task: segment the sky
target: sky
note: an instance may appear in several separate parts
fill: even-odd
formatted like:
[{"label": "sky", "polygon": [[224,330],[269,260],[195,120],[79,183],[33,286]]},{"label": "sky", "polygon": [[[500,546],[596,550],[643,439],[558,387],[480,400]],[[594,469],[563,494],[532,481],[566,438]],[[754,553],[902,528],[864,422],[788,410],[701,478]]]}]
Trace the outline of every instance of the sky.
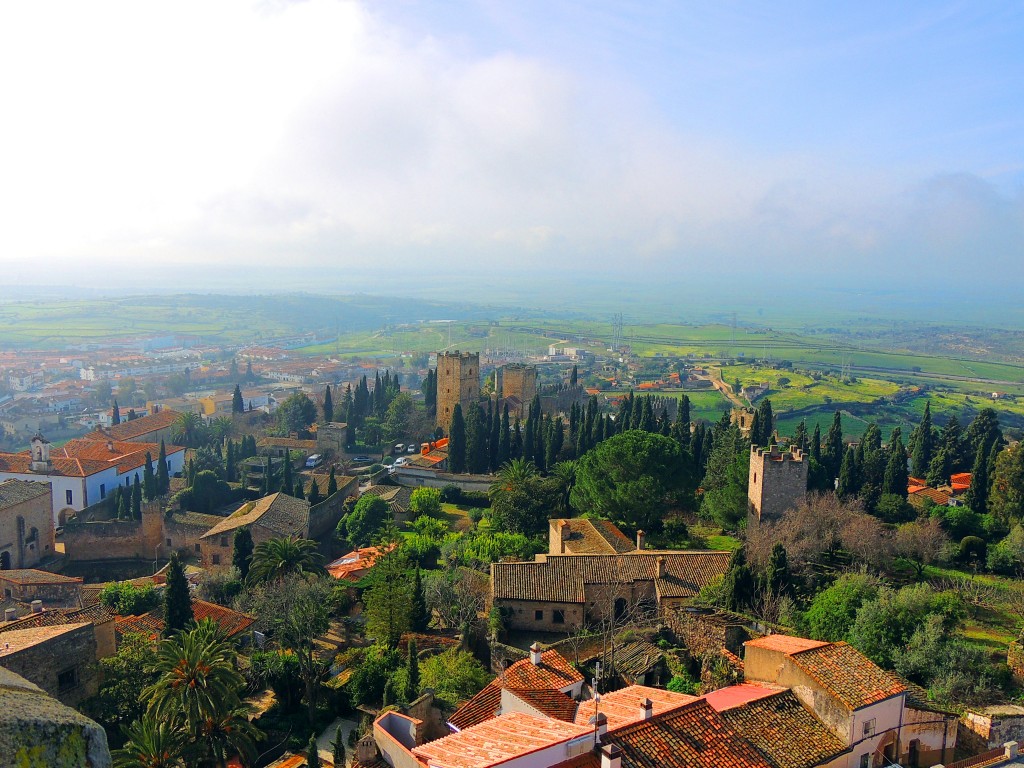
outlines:
[{"label": "sky", "polygon": [[137,2],[41,0],[0,6],[0,286],[63,284],[119,288],[360,290],[385,284],[393,293],[457,275],[470,281],[632,278],[664,285],[728,285],[738,278],[774,285],[944,286],[961,290],[993,283],[1005,288],[1024,278],[1024,5],[1019,2],[660,2],[456,0]]}]

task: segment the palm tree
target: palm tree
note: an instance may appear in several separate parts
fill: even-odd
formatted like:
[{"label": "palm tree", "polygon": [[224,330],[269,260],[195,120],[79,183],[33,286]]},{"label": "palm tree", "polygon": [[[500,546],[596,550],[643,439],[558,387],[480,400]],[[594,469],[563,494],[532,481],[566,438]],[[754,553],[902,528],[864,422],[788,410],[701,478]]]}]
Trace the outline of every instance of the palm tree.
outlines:
[{"label": "palm tree", "polygon": [[186,747],[185,735],[168,720],[159,720],[148,715],[125,727],[126,740],[124,747],[113,754],[115,768],[182,768],[185,764],[182,757]]},{"label": "palm tree", "polygon": [[222,442],[231,435],[233,427],[233,423],[231,418],[227,416],[222,416],[215,419],[209,424],[209,428],[211,436],[216,442]]},{"label": "palm tree", "polygon": [[559,509],[564,514],[569,514],[570,510],[570,495],[573,488],[575,486],[578,463],[575,459],[556,463],[551,469],[550,476],[556,480],[560,490],[559,499]]},{"label": "palm tree", "polygon": [[203,725],[200,741],[205,752],[219,768],[227,765],[228,759],[237,753],[241,757],[244,765],[251,765],[257,756],[255,743],[265,735],[249,721],[249,715],[253,712],[250,707],[243,705],[214,718],[208,718]]},{"label": "palm tree", "polygon": [[527,483],[538,475],[537,467],[533,462],[523,458],[515,458],[505,464],[498,470],[495,481],[490,488],[491,495],[506,492],[510,493],[525,490]]},{"label": "palm tree", "polygon": [[202,419],[197,413],[191,412],[183,412],[178,416],[173,425],[172,432],[176,444],[188,447],[196,447],[201,442],[202,432],[206,429]]},{"label": "palm tree", "polygon": [[275,581],[291,573],[304,574],[320,574],[324,573],[322,556],[317,552],[316,541],[290,536],[269,539],[257,545],[253,553],[248,578],[251,582]]}]

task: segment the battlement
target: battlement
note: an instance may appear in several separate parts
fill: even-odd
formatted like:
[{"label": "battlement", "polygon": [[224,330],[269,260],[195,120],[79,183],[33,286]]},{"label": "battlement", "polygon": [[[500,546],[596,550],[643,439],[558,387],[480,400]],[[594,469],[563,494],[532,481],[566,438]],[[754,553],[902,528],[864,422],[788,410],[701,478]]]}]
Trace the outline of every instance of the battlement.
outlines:
[{"label": "battlement", "polygon": [[458,350],[447,352],[438,352],[437,355],[439,365],[442,360],[450,361],[457,360],[461,362],[470,362],[479,364],[479,353],[467,352],[461,352]]},{"label": "battlement", "polygon": [[479,353],[454,351],[448,352],[439,352],[437,356],[437,400],[436,423],[447,432],[450,428],[452,415],[456,404],[460,405],[465,418],[470,405],[480,399],[480,378]]},{"label": "battlement", "polygon": [[788,462],[804,462],[806,459],[806,454],[797,447],[793,447],[789,450],[783,452],[778,445],[773,444],[767,448],[763,448],[755,446],[751,446],[751,460],[757,459],[761,461]]},{"label": "battlement", "polygon": [[806,496],[809,463],[804,452],[797,448],[784,451],[772,444],[769,448],[751,447],[748,484],[749,524],[755,525],[764,519],[778,520],[789,510],[800,504]]}]

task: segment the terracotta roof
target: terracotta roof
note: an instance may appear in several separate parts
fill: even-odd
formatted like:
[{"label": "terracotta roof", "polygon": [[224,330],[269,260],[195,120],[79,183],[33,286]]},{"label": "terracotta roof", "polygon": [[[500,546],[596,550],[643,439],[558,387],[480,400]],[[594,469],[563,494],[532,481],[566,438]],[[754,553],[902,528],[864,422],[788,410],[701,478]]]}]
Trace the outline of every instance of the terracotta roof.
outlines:
[{"label": "terracotta roof", "polygon": [[415,747],[411,752],[422,761],[441,768],[488,768],[560,743],[591,735],[592,728],[545,717],[538,717],[517,712],[511,712],[446,737]]},{"label": "terracotta roof", "polygon": [[612,523],[606,520],[592,520],[584,518],[571,518],[567,519],[552,519],[549,524],[557,531],[565,524],[569,525],[570,536],[564,541],[566,554],[611,554],[628,552],[636,549],[635,542],[628,538]]},{"label": "terracotta roof", "polygon": [[731,555],[727,552],[695,551],[657,551],[646,550],[612,555],[549,555],[543,562],[494,563],[491,567],[494,598],[569,603],[583,603],[585,599],[585,585],[656,580],[658,570],[658,559],[664,556],[666,565],[665,585],[671,583],[671,594],[681,596],[693,596],[714,577],[726,571]]},{"label": "terracotta roof", "polygon": [[791,654],[828,645],[827,642],[780,634],[773,634],[745,642],[744,646],[759,648]]},{"label": "terracotta roof", "polygon": [[[192,604],[194,620],[199,621],[205,618],[213,619],[229,637],[237,635],[245,631],[255,623],[255,617],[203,600],[193,599]],[[163,618],[163,605],[151,611],[138,616],[119,616],[116,620],[116,633],[120,637],[131,632],[151,636],[158,636],[163,632],[165,625]]]},{"label": "terracotta roof", "polygon": [[719,712],[736,707],[742,706],[756,700],[774,695],[786,689],[781,687],[754,683],[741,683],[716,690],[706,694],[702,698],[708,702],[715,710]]},{"label": "terracotta roof", "polygon": [[828,763],[836,757],[849,751],[849,747],[802,705],[794,693],[788,689],[721,711],[721,717],[737,733],[749,742],[777,768],[810,768]]},{"label": "terracotta roof", "polygon": [[699,700],[665,714],[627,727],[609,734],[605,739],[619,746],[622,751],[622,768],[775,768],[772,764],[746,740],[739,736],[707,702]]},{"label": "terracotta roof", "polygon": [[506,692],[516,697],[548,717],[573,723],[577,711],[578,703],[566,694],[555,690],[539,690],[526,688],[515,689],[505,688]]},{"label": "terracotta roof", "polygon": [[22,503],[38,497],[51,494],[51,487],[49,483],[22,480],[18,479],[10,479],[0,482],[0,509]]},{"label": "terracotta roof", "polygon": [[926,487],[908,486],[908,493],[912,502],[915,499],[926,498],[930,499],[936,504],[942,506],[948,505],[951,496],[949,492],[934,488]]},{"label": "terracotta roof", "polygon": [[951,475],[950,480],[951,484],[955,487],[958,485],[965,485],[969,488],[972,478],[972,473],[968,472],[964,472],[960,473],[955,473]]},{"label": "terracotta roof", "polygon": [[14,621],[4,624],[0,622],[0,633],[21,629],[89,622],[96,624],[101,624],[115,619],[115,613],[101,603],[84,608],[76,609],[47,609],[37,613],[30,613]]},{"label": "terracotta roof", "polygon": [[92,626],[88,621],[70,624],[56,625],[11,630],[3,634],[2,644],[0,644],[0,665],[2,665],[4,657],[49,641],[60,636],[77,630],[81,628]]},{"label": "terracotta roof", "polygon": [[51,474],[67,477],[85,477],[97,474],[109,468],[107,463],[77,459],[70,459],[59,457],[51,457],[52,471],[47,473],[31,473],[31,457],[29,453],[5,454],[0,453],[0,472],[5,472],[21,474],[37,474],[43,477]]},{"label": "terracotta roof", "polygon": [[350,581],[358,581],[365,571],[369,570],[381,555],[394,548],[394,544],[385,548],[371,547],[357,549],[333,561],[326,566],[327,572],[335,578]]},{"label": "terracotta roof", "polygon": [[843,641],[794,653],[790,655],[798,667],[811,677],[849,709],[854,710],[906,692],[906,688],[894,674],[883,670],[854,648]]},{"label": "terracotta roof", "polygon": [[[108,466],[115,465],[122,474],[144,466],[147,452],[154,462],[159,458],[159,444],[122,441],[107,439],[97,440],[82,438],[69,441],[61,448],[51,453],[51,459],[62,453],[64,458],[85,460],[104,463]],[[169,445],[164,448],[168,456],[185,451],[185,447]]]},{"label": "terracotta roof", "polygon": [[70,577],[64,575],[36,569],[13,569],[11,570],[0,571],[0,580],[22,585],[63,584],[82,584],[85,580],[80,577]]},{"label": "terracotta roof", "polygon": [[639,639],[615,646],[613,654],[611,649],[603,655],[602,660],[605,669],[613,669],[618,673],[630,679],[635,679],[640,677],[662,662],[665,655],[663,651],[655,645],[645,640]]},{"label": "terracotta roof", "polygon": [[[687,704],[697,701],[697,697],[645,686],[634,685],[601,695],[600,712],[606,716],[608,729],[612,731],[643,720],[641,703],[646,699],[651,700],[653,716],[657,716]],[[580,703],[575,720],[577,724],[586,725],[595,714],[597,703],[592,699]]]},{"label": "terracotta roof", "polygon": [[95,440],[105,440],[111,438],[118,440],[130,440],[171,426],[179,416],[179,412],[165,408],[153,414],[137,418],[130,421],[123,421],[119,424],[87,434],[84,438]]},{"label": "terracotta roof", "polygon": [[514,691],[530,690],[537,691],[554,691],[562,695],[561,690],[583,682],[583,675],[572,667],[560,654],[553,650],[548,650],[541,653],[541,665],[534,665],[529,658],[518,661],[508,667],[501,676],[493,680],[475,696],[456,710],[447,722],[460,731],[494,718],[501,705],[501,694],[502,686]]},{"label": "terracotta roof", "polygon": [[305,535],[307,529],[309,513],[309,503],[282,493],[275,493],[252,502],[248,502],[208,531],[200,539],[206,539],[245,526],[257,524],[281,536],[294,535]]}]

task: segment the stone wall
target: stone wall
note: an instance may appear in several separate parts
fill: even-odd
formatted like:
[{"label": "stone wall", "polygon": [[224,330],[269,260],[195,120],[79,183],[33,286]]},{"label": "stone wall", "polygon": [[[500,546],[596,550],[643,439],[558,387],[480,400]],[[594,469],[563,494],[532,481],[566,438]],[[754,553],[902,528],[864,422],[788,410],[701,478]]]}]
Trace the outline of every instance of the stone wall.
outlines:
[{"label": "stone wall", "polygon": [[755,524],[761,520],[777,520],[788,510],[802,502],[806,496],[808,472],[808,462],[803,452],[795,448],[788,452],[781,452],[776,445],[766,449],[751,446],[748,485],[748,494],[750,521]]},{"label": "stone wall", "polygon": [[431,487],[441,489],[449,485],[454,485],[465,491],[488,492],[494,480],[493,476],[487,475],[473,475],[469,474],[457,475],[412,467],[404,466],[399,468],[390,476],[393,480],[401,485],[409,487]]},{"label": "stone wall", "polygon": [[719,653],[722,648],[738,656],[742,653],[742,643],[751,638],[751,633],[742,625],[717,612],[677,609],[664,612],[663,620],[689,652],[692,657],[697,658]]},{"label": "stone wall", "polygon": [[[579,604],[518,600],[494,601],[502,610],[505,627],[510,630],[519,630],[551,632],[572,632],[582,627],[584,621],[583,606]],[[556,622],[556,613],[560,610],[563,621]]]},{"label": "stone wall", "polygon": [[[92,623],[82,623],[27,647],[3,653],[0,657],[3,666],[33,683],[68,706],[77,706],[84,699],[95,694],[98,688],[97,651],[95,631]],[[43,631],[29,629],[10,632],[9,638],[21,633]],[[47,630],[60,630],[63,626],[43,628]]]},{"label": "stone wall", "polygon": [[309,514],[308,534],[309,538],[316,539],[334,530],[344,513],[344,504],[350,494],[355,492],[358,487],[358,478],[351,478],[345,486],[340,487],[336,493],[314,506],[310,507]]},{"label": "stone wall", "polygon": [[436,424],[448,432],[455,404],[460,404],[463,412],[463,419],[467,418],[469,405],[480,400],[480,370],[478,353],[461,353],[457,350],[453,352],[439,353],[437,357],[437,385]]},{"label": "stone wall", "polygon": [[995,705],[976,711],[967,710],[960,719],[959,741],[962,746],[979,751],[996,748],[1009,741],[1024,743],[1024,707],[1017,705]]},{"label": "stone wall", "polygon": [[3,577],[3,572],[0,572],[0,585],[3,595],[7,597],[8,591],[11,599],[26,603],[30,603],[35,600],[41,600],[46,607],[72,607],[76,608],[81,606],[81,591],[83,579],[79,578],[73,581],[65,582],[29,584],[19,584],[7,581]]},{"label": "stone wall", "polygon": [[33,568],[43,559],[53,556],[55,549],[55,530],[52,513],[52,495],[49,484],[14,480],[5,481],[5,488],[17,486],[21,489],[30,489],[26,494],[35,493],[39,495],[0,508],[0,552],[8,552],[11,569]]},{"label": "stone wall", "polygon": [[158,550],[166,556],[163,546],[163,514],[159,500],[143,504],[142,520],[121,521],[115,520],[83,522],[71,521],[66,524],[64,534],[65,554],[68,561],[83,561],[125,559],[153,559]]},{"label": "stone wall", "polygon": [[504,669],[519,661],[529,657],[528,652],[518,648],[493,640],[490,643],[490,670],[492,674],[498,675],[502,673]]}]

